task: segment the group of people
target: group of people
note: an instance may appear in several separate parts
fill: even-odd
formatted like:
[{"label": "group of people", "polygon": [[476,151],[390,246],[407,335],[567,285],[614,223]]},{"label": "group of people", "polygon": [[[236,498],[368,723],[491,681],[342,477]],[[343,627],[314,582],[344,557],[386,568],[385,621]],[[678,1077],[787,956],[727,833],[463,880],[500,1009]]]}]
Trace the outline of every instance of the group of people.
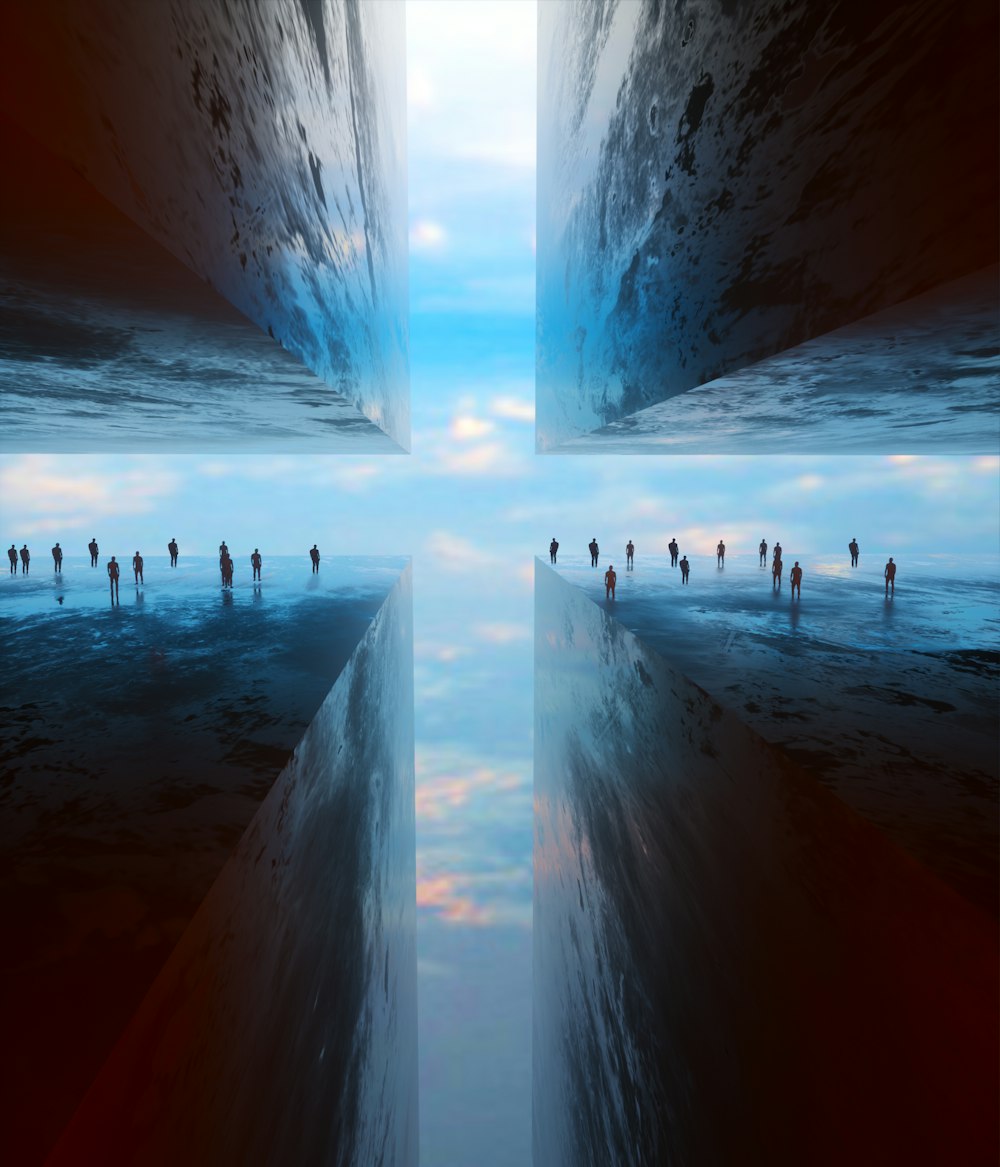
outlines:
[{"label": "group of people", "polygon": [[[673,536],[668,546],[672,567],[680,567],[682,585],[689,582],[690,565],[686,555],[679,558],[679,545]],[[772,553],[772,589],[780,589],[783,572],[782,549],[780,543],[776,543]],[[793,598],[801,598],[801,585],[804,572],[798,560],[789,572]],[[894,559],[890,556],[884,570],[885,596],[894,596],[894,582],[896,571]],[[617,579],[612,563],[605,573],[606,598],[614,599]],[[848,545],[852,568],[859,565],[860,548],[855,536]],[[588,545],[592,567],[598,567],[600,548],[595,536]],[[635,546],[630,538],[625,547],[627,570],[634,569]],[[724,541],[720,539],[716,547],[717,566],[724,569],[726,549]],[[768,545],[763,538],[758,547],[760,566],[766,566]],[[556,565],[559,542],[553,537],[550,543],[550,562]]]}]

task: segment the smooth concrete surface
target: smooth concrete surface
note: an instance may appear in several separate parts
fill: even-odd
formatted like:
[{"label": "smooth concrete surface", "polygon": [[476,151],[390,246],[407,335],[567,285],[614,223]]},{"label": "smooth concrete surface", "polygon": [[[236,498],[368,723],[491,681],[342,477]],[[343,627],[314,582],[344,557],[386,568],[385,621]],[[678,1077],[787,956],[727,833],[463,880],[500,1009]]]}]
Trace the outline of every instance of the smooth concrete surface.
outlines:
[{"label": "smooth concrete surface", "polygon": [[[551,0],[538,6],[537,444],[543,451],[995,263],[998,249],[997,10],[988,0],[953,5],[945,0],[880,0],[788,5],[772,1],[687,0],[671,5],[658,0]],[[961,437],[943,403],[933,415],[943,442]],[[699,453],[714,451],[706,417],[695,417]],[[892,453],[898,434],[888,431],[881,450]],[[981,309],[995,312],[996,288]],[[814,399],[806,382],[802,410]],[[759,407],[770,414],[773,404],[766,394]]]},{"label": "smooth concrete surface", "polygon": [[787,752],[769,744],[576,588],[537,562],[535,645],[534,1161],[557,1167],[678,1164],[994,1163],[997,1155],[997,926],[799,768]]},{"label": "smooth concrete surface", "polygon": [[[60,0],[42,5],[15,0],[4,11],[5,68],[0,73],[0,109],[47,149],[72,164],[88,183],[404,449],[409,445],[405,30],[403,4],[394,0],[240,0],[218,4],[187,0],[122,5],[114,0]],[[15,154],[4,169],[15,178],[28,164]],[[284,438],[278,418],[274,441]]]},{"label": "smooth concrete surface", "polygon": [[417,1167],[417,1094],[412,603],[408,566],[368,629],[48,1161],[65,1165],[99,1161],[155,1167],[179,1164],[339,1164],[355,1166]]},{"label": "smooth concrete surface", "polygon": [[95,569],[87,557],[69,556],[56,576],[49,553],[36,548],[31,575],[0,576],[0,642],[5,665],[0,682],[0,746],[4,779],[0,792],[0,916],[6,941],[0,961],[5,1061],[1,1098],[4,1158],[25,1165],[42,1161],[174,947],[403,571],[406,559],[323,558],[315,575],[306,553],[295,559],[264,558],[261,582],[253,586],[248,549],[235,548],[234,589],[223,589],[216,559],[191,557],[180,538],[179,566],[171,570],[167,556],[145,555],[144,584],[135,585],[125,552],[118,606],[110,604],[105,545]]}]

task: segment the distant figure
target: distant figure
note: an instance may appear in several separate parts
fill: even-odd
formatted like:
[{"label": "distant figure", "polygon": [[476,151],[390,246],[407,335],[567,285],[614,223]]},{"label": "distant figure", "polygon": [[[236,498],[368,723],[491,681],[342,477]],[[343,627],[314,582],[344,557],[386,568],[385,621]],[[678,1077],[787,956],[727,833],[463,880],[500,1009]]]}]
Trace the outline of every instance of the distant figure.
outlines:
[{"label": "distant figure", "polygon": [[851,555],[851,566],[854,567],[858,566],[859,552],[859,546],[855,538],[854,537],[848,547]]},{"label": "distant figure", "polygon": [[592,566],[596,567],[598,563],[599,551],[599,547],[595,537],[588,546],[591,554],[591,560]]},{"label": "distant figure", "polygon": [[61,566],[63,557],[63,553],[59,543],[57,541],[53,548],[51,549],[54,562],[54,571],[61,574]]},{"label": "distant figure", "polygon": [[688,584],[689,567],[689,563],[686,555],[680,559],[680,564],[679,564],[681,572],[682,584]]},{"label": "distant figure", "polygon": [[119,583],[119,565],[113,555],[107,565],[107,571],[109,576],[111,597],[113,602],[118,599]]},{"label": "distant figure", "polygon": [[20,550],[21,568],[21,574],[29,574],[30,560],[30,552],[25,543]]},{"label": "distant figure", "polygon": [[896,566],[891,556],[884,569],[885,587],[885,593],[887,597],[891,594],[894,596],[894,580],[896,572]]},{"label": "distant figure", "polygon": [[170,567],[176,567],[177,565],[179,549],[175,538],[172,538],[168,545],[168,550],[170,557]]},{"label": "distant figure", "polygon": [[780,543],[776,543],[773,552],[773,560],[781,560],[782,556],[782,549]]},{"label": "distant figure", "polygon": [[220,562],[220,568],[222,580],[222,586],[232,588],[233,584],[234,564],[232,559],[227,550],[226,554]]},{"label": "distant figure", "polygon": [[630,539],[627,545],[626,544],[627,570],[634,567],[634,545]]},{"label": "distant figure", "polygon": [[255,548],[254,552],[251,556],[251,562],[253,570],[253,578],[255,581],[261,579],[261,574],[262,558],[259,552],[259,549]]},{"label": "distant figure", "polygon": [[613,565],[609,565],[609,569],[605,572],[606,598],[615,599],[616,574],[613,568]]},{"label": "distant figure", "polygon": [[759,545],[759,557],[760,555],[759,564],[762,566],[766,564],[766,555],[768,547],[766,541],[762,539]]},{"label": "distant figure", "polygon": [[780,588],[783,568],[782,561],[779,554],[774,557],[772,565],[772,591],[775,588]]},{"label": "distant figure", "polygon": [[16,545],[12,544],[8,551],[8,555],[10,563],[10,574],[17,574],[17,569],[18,555]]},{"label": "distant figure", "polygon": [[312,563],[312,570],[314,574],[319,572],[320,554],[315,543],[309,553]]},{"label": "distant figure", "polygon": [[554,565],[557,561],[557,554],[559,545],[554,536],[550,544],[550,562]]},{"label": "distant figure", "polygon": [[801,582],[803,571],[796,560],[794,565],[790,572],[791,590],[791,598],[795,598],[796,590],[800,599],[801,597]]},{"label": "distant figure", "polygon": [[143,577],[143,566],[144,562],[142,557],[137,549],[132,561],[136,583],[144,582]]},{"label": "distant figure", "polygon": [[721,539],[717,546],[717,567],[724,567],[725,551],[725,544]]},{"label": "distant figure", "polygon": [[668,547],[671,557],[671,566],[675,568],[678,564],[678,559],[679,547],[674,537],[668,545]]},{"label": "distant figure", "polygon": [[224,540],[220,545],[219,549],[220,565],[224,557],[229,554],[229,550],[225,541]]},{"label": "distant figure", "polygon": [[92,538],[88,546],[91,558],[91,566],[96,567],[98,563],[98,556],[99,550],[96,538]]}]

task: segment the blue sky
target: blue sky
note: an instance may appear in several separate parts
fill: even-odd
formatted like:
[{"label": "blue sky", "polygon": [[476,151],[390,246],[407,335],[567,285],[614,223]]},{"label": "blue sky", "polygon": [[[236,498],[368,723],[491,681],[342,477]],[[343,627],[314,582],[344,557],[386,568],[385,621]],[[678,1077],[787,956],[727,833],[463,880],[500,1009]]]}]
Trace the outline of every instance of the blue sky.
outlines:
[{"label": "blue sky", "polygon": [[534,448],[535,5],[530,0],[411,2],[407,6],[408,42],[412,433],[410,457],[236,456],[12,456],[0,458],[0,530],[9,541],[47,548],[57,539],[74,555],[96,534],[103,550],[162,554],[171,535],[187,554],[211,554],[223,536],[236,553],[303,554],[316,541],[325,555],[408,554],[414,557],[421,1000],[435,1005],[421,1014],[422,1164],[525,1164],[530,1146],[531,676],[532,562],[555,534],[565,551],[582,555],[591,537],[618,554],[631,537],[642,555],[663,554],[672,535],[690,556],[711,555],[720,536],[732,555],[753,549],[762,535],[802,556],[839,550],[856,534],[864,550],[886,551],[905,564],[907,551],[996,552],[998,458],[719,458],[535,457]]}]

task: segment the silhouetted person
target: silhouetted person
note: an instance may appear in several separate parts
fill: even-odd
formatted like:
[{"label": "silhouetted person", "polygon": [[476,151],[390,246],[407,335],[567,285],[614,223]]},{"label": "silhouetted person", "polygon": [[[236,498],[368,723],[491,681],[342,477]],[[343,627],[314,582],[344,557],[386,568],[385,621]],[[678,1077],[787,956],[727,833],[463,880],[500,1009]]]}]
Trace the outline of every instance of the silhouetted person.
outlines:
[{"label": "silhouetted person", "polygon": [[721,539],[717,546],[717,567],[724,567],[725,551],[725,544]]},{"label": "silhouetted person", "polygon": [[791,593],[791,598],[795,597],[797,590],[800,599],[801,597],[801,581],[803,572],[797,560],[790,571]]},{"label": "silhouetted person", "polygon": [[773,550],[772,559],[775,560],[781,560],[782,556],[782,549],[780,543],[776,543]]},{"label": "silhouetted person", "polygon": [[609,565],[609,567],[605,574],[606,598],[610,596],[611,600],[615,598],[616,574],[613,568],[613,565]]},{"label": "silhouetted person", "polygon": [[219,549],[220,565],[224,557],[229,554],[229,550],[225,541],[224,540],[220,545]]},{"label": "silhouetted person", "polygon": [[849,548],[851,556],[851,566],[854,567],[858,566],[859,552],[859,546],[857,543],[856,538],[852,538]]},{"label": "silhouetted person", "polygon": [[671,566],[674,567],[678,565],[679,547],[674,537],[668,545],[668,547],[671,557]]},{"label": "silhouetted person", "polygon": [[177,565],[179,550],[178,545],[174,537],[168,544],[168,550],[170,557],[170,567],[176,567]]},{"label": "silhouetted person", "polygon": [[763,566],[766,564],[766,555],[768,547],[766,541],[762,539],[759,545],[759,557],[760,555],[759,564]]},{"label": "silhouetted person", "polygon": [[132,561],[136,583],[144,582],[143,577],[143,566],[144,562],[142,557],[137,549]]},{"label": "silhouetted person", "polygon": [[109,576],[111,597],[113,602],[118,599],[119,583],[119,566],[114,556],[112,556],[107,565],[107,571]]},{"label": "silhouetted person", "polygon": [[627,565],[627,569],[634,568],[634,545],[630,539],[626,547]]},{"label": "silhouetted person", "polygon": [[890,589],[894,597],[894,580],[896,572],[896,566],[891,556],[884,569],[885,587],[885,592],[886,596],[890,596]]},{"label": "silhouetted person", "polygon": [[99,549],[95,537],[88,545],[91,558],[91,566],[95,568],[98,564],[98,557]]},{"label": "silhouetted person", "polygon": [[63,553],[59,543],[57,541],[53,548],[51,549],[54,562],[54,571],[61,574],[61,566],[63,557]]},{"label": "silhouetted person", "polygon": [[319,573],[320,555],[317,545],[315,543],[309,553],[312,564],[312,569],[313,573]]},{"label": "silhouetted person", "polygon": [[688,584],[689,566],[690,566],[686,555],[680,559],[679,567],[680,565],[682,584]]},{"label": "silhouetted person", "polygon": [[261,576],[262,557],[256,547],[254,552],[251,556],[251,562],[253,570],[253,580],[260,580]]},{"label": "silhouetted person", "polygon": [[21,574],[29,574],[30,560],[30,552],[25,543],[20,550],[21,568]]},{"label": "silhouetted person", "polygon": [[559,545],[554,536],[550,544],[550,562],[554,565],[557,561],[557,554]]},{"label": "silhouetted person", "polygon": [[595,537],[588,546],[591,554],[591,560],[592,566],[598,566],[599,548]]},{"label": "silhouetted person", "polygon": [[10,574],[17,574],[17,569],[18,555],[16,545],[12,544],[8,551],[8,555],[10,563]]},{"label": "silhouetted person", "polygon": [[234,563],[228,552],[221,562],[222,583],[224,587],[233,588]]},{"label": "silhouetted person", "polygon": [[776,588],[780,588],[783,569],[782,561],[780,554],[776,554],[772,563],[772,589]]}]

